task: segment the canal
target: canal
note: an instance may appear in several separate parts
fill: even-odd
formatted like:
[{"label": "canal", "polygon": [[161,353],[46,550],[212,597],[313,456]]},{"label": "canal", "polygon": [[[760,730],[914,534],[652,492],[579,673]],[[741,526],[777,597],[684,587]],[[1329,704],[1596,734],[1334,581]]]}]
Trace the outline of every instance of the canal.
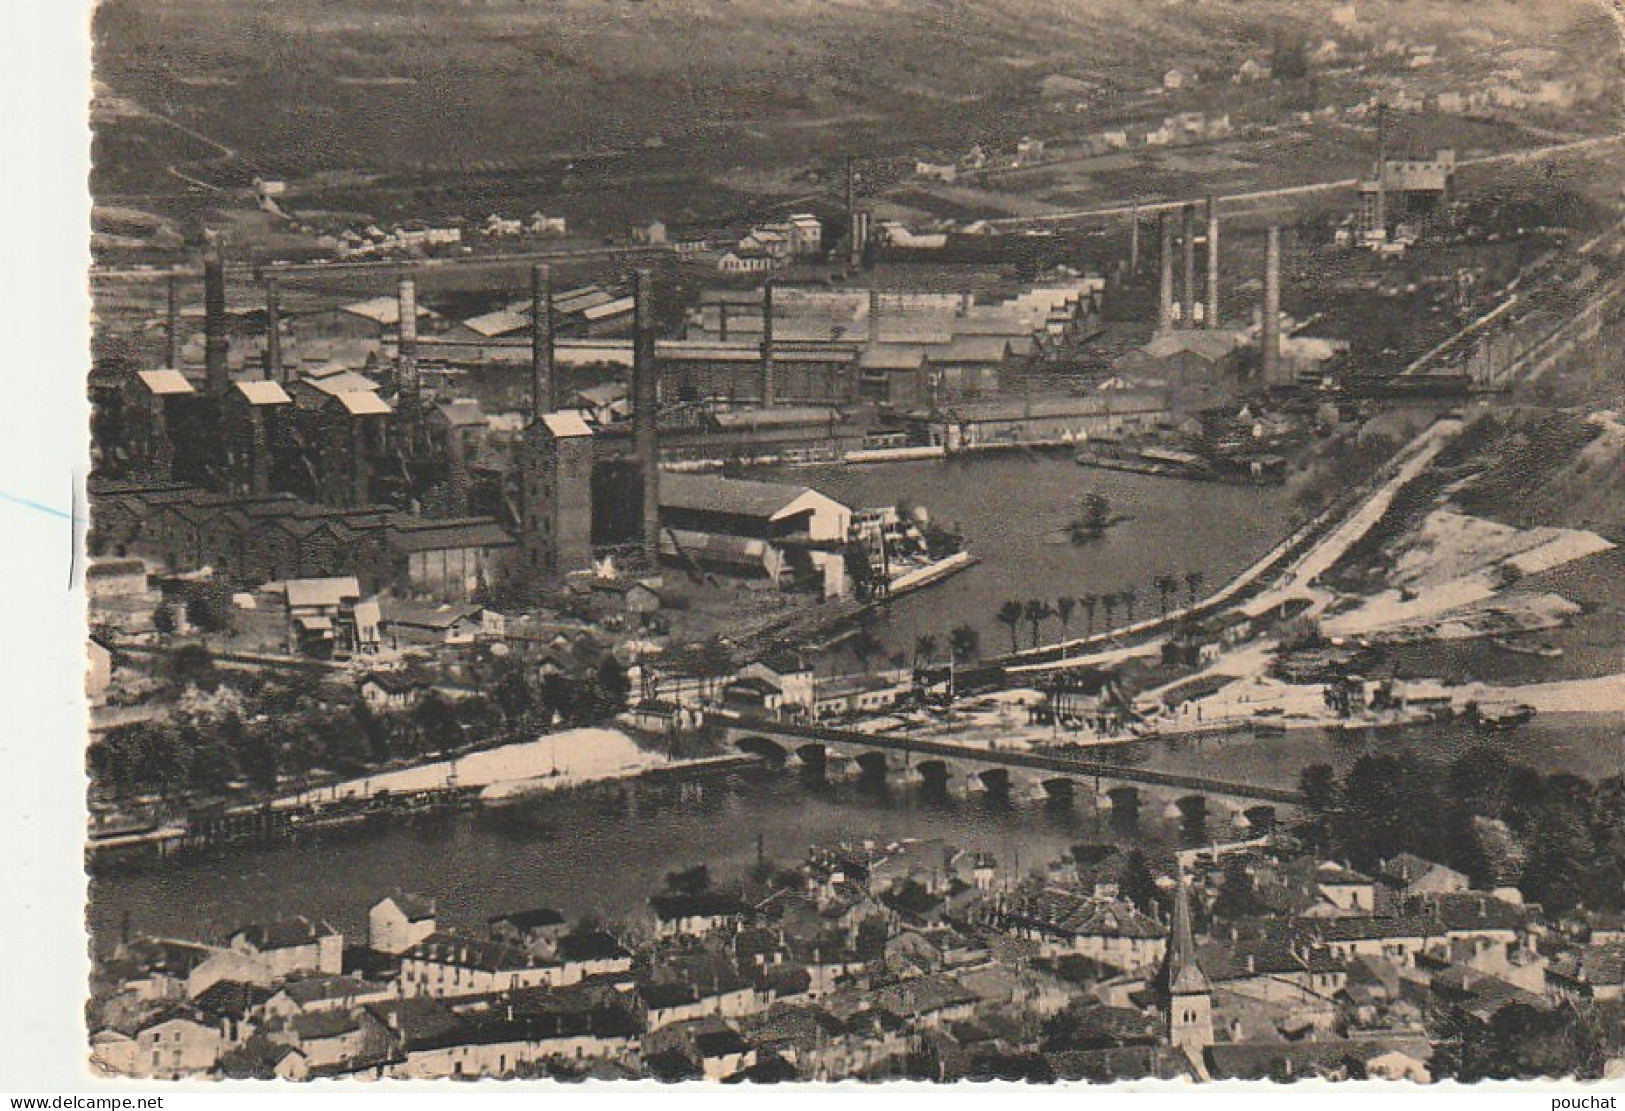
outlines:
[{"label": "canal", "polygon": [[[1011,454],[963,459],[856,466],[839,465],[758,469],[753,476],[812,486],[853,507],[891,506],[903,502],[927,508],[934,523],[959,531],[980,563],[948,580],[891,603],[882,611],[876,634],[889,652],[910,652],[918,635],[931,635],[944,644],[951,629],[965,622],[978,630],[984,654],[1008,651],[1011,631],[994,617],[1003,602],[1137,590],[1137,618],[1155,613],[1158,599],[1152,583],[1157,575],[1200,573],[1209,592],[1267,552],[1290,530],[1290,496],[1285,488],[1236,486],[1164,478],[1081,467],[1065,455]],[[1124,519],[1098,540],[1073,545],[1064,531],[1090,493],[1101,493]],[[1054,619],[1044,626],[1044,639],[1059,640],[1061,626]],[[1074,636],[1084,631],[1085,615],[1080,609],[1071,622]],[[1023,647],[1031,645],[1030,625],[1017,630]],[[1117,623],[1127,617],[1119,607]]]}]

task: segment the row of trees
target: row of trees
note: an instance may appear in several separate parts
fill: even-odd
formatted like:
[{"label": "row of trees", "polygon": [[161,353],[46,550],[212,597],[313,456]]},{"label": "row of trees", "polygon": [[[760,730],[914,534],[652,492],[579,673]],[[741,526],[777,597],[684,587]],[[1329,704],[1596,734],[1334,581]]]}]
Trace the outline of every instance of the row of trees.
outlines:
[{"label": "row of trees", "polygon": [[[1006,600],[994,615],[1009,630],[1012,652],[1019,650],[1018,631],[1023,624],[1030,626],[1032,647],[1037,648],[1041,642],[1043,626],[1051,620],[1059,621],[1062,640],[1068,639],[1073,621],[1080,609],[1085,617],[1086,635],[1094,635],[1097,612],[1103,615],[1105,628],[1114,627],[1116,614],[1120,611],[1126,615],[1126,623],[1133,625],[1140,600],[1139,592],[1131,587],[1121,591],[1077,596],[1061,596],[1052,602],[1044,599]],[[1187,605],[1195,605],[1205,581],[1203,572],[1192,570],[1181,576],[1171,573],[1160,573],[1152,579],[1152,586],[1158,598],[1160,616],[1165,617],[1183,585]]]},{"label": "row of trees", "polygon": [[1323,854],[1337,855],[1367,870],[1407,850],[1462,871],[1480,888],[1512,883],[1549,912],[1563,914],[1577,908],[1625,910],[1625,775],[1594,782],[1565,772],[1546,776],[1488,747],[1475,747],[1443,765],[1408,752],[1361,755],[1340,779],[1328,765],[1308,766],[1301,775],[1308,834]]},{"label": "row of trees", "polygon": [[228,683],[238,688],[237,708],[210,716],[135,723],[111,729],[91,743],[87,759],[96,788],[118,797],[151,792],[170,799],[189,794],[217,794],[240,782],[257,791],[272,791],[283,777],[302,778],[319,768],[355,776],[397,761],[435,757],[526,738],[555,724],[574,725],[603,720],[625,708],[630,685],[624,669],[608,655],[590,675],[574,676],[552,673],[537,679],[518,661],[505,661],[478,693],[454,699],[430,689],[407,711],[378,713],[346,687],[336,684],[311,691],[245,673],[224,673],[215,668],[206,648],[182,644],[161,662],[159,672],[170,684],[214,690]]}]

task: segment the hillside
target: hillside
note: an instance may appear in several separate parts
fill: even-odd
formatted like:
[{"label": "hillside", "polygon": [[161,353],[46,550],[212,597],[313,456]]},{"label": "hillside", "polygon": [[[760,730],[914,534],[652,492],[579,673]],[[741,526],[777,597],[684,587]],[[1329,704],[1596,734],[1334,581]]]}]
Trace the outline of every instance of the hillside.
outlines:
[{"label": "hillside", "polygon": [[[336,169],[405,170],[531,165],[554,158],[638,149],[641,158],[690,170],[824,157],[849,149],[882,149],[1019,128],[1045,77],[1058,76],[1121,91],[1151,86],[1170,64],[1223,71],[1283,40],[1321,41],[1331,27],[1327,0],[1147,4],[1124,0],[570,0],[246,0],[105,0],[96,19],[98,78],[105,86],[239,151],[251,166],[291,177]],[[1616,37],[1601,9],[1572,0],[1552,0],[1535,7],[1496,0],[1469,6],[1452,2],[1360,4],[1364,32],[1437,43],[1442,51],[1521,47],[1524,70],[1567,69],[1579,74],[1617,63]]]}]

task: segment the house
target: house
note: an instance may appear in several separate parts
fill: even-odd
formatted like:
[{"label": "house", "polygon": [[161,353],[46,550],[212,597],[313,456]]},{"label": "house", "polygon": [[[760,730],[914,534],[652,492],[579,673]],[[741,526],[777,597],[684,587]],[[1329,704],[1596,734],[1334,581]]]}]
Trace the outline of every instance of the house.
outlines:
[{"label": "house", "polygon": [[593,578],[589,584],[595,604],[604,612],[642,618],[659,612],[664,601],[657,588],[635,580]]},{"label": "house", "polygon": [[491,917],[486,925],[492,937],[505,943],[522,947],[537,955],[551,958],[555,955],[557,939],[568,930],[568,922],[561,911],[551,908],[535,908]]},{"label": "house", "polygon": [[614,935],[602,930],[579,929],[556,938],[555,956],[563,968],[561,984],[574,984],[593,977],[612,976],[628,973],[632,967],[632,955]]},{"label": "house", "polygon": [[[291,1020],[297,1016],[338,1010],[345,1011],[393,996],[394,990],[392,986],[347,975],[322,974],[289,981],[268,996],[264,1004],[264,1013],[267,1019]],[[204,997],[200,996],[196,1002],[200,1005]]]},{"label": "house", "polygon": [[298,973],[319,972],[337,975],[342,972],[343,936],[326,923],[316,923],[301,916],[241,927],[227,939],[230,950],[258,964],[262,970],[262,978],[254,982],[270,982]]},{"label": "house", "polygon": [[116,597],[139,597],[145,595],[148,589],[148,578],[146,566],[141,560],[132,558],[94,559],[85,569],[85,588],[87,596],[92,600]]},{"label": "house", "polygon": [[1078,954],[1127,972],[1157,965],[1165,957],[1168,931],[1125,901],[1114,898],[1096,898],[1060,887],[1028,889],[995,899],[984,909],[984,916],[994,928],[1037,943],[1046,955]]},{"label": "house", "polygon": [[1371,914],[1375,912],[1376,882],[1371,878],[1344,866],[1331,862],[1323,862],[1317,868],[1314,881],[1318,892],[1336,911],[1352,914]]},{"label": "house", "polygon": [[371,908],[368,915],[369,945],[375,951],[398,956],[413,948],[433,934],[436,928],[436,907],[433,899],[415,894],[403,893],[385,897]]},{"label": "house", "polygon": [[287,625],[288,650],[292,654],[327,658],[338,652],[357,651],[363,642],[377,640],[377,630],[358,620],[357,610],[362,593],[358,577],[352,576],[287,580],[282,585]]},{"label": "house", "polygon": [[1163,88],[1170,91],[1183,89],[1194,82],[1194,78],[1188,71],[1176,67],[1165,71],[1161,83]]},{"label": "house", "polygon": [[812,668],[797,655],[779,652],[770,654],[747,664],[739,673],[740,679],[760,679],[772,685],[778,692],[780,710],[797,709],[810,712],[814,702],[814,677]]},{"label": "house", "polygon": [[108,645],[96,637],[87,638],[87,659],[85,689],[87,701],[93,707],[101,706],[106,701],[106,693],[111,682],[113,654]]},{"label": "house", "polygon": [[402,955],[400,980],[402,996],[422,995],[439,998],[468,996],[540,986],[557,986],[561,981],[561,969],[557,962],[536,956],[525,949],[502,941],[462,936],[454,933],[436,931]]},{"label": "house", "polygon": [[649,901],[654,918],[656,936],[660,938],[696,937],[737,927],[749,913],[749,908],[735,897],[721,893],[700,893],[696,894],[668,894],[651,897]]},{"label": "house", "polygon": [[505,630],[502,615],[475,603],[427,603],[386,598],[380,604],[380,636],[392,648],[414,644],[443,646],[473,643],[480,639],[500,638]]},{"label": "house", "polygon": [[403,712],[411,709],[418,703],[429,688],[428,683],[401,672],[382,671],[367,673],[358,684],[357,689],[363,700],[372,710],[383,712]]},{"label": "house", "polygon": [[1403,853],[1383,863],[1379,870],[1378,880],[1393,889],[1403,900],[1420,896],[1450,894],[1467,891],[1471,884],[1466,874],[1409,853]]},{"label": "house", "polygon": [[129,1035],[116,1031],[102,1031],[92,1040],[93,1057],[106,1068],[119,1075],[145,1079],[179,1080],[207,1074],[217,1065],[225,1045],[223,1033],[191,1008],[183,1006],[165,1009],[142,1022]]}]

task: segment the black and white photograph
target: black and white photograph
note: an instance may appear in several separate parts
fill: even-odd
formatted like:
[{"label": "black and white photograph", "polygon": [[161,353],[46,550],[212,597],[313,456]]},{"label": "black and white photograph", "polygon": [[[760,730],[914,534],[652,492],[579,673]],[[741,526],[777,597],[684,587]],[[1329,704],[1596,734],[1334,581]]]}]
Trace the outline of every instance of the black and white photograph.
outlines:
[{"label": "black and white photograph", "polygon": [[1400,1094],[1442,1082],[1557,1080],[1625,1092],[1625,4],[1608,0],[103,0],[85,8],[88,306],[82,364],[35,367],[84,395],[84,465],[60,525],[76,520],[84,730],[36,738],[79,770],[52,808],[85,816],[67,889],[85,930],[57,944],[87,958],[73,1037],[85,1076],[163,1090],[245,1080],[286,1092],[409,1080],[822,1085],[837,1081],[1072,1085],[1377,1082]]}]

